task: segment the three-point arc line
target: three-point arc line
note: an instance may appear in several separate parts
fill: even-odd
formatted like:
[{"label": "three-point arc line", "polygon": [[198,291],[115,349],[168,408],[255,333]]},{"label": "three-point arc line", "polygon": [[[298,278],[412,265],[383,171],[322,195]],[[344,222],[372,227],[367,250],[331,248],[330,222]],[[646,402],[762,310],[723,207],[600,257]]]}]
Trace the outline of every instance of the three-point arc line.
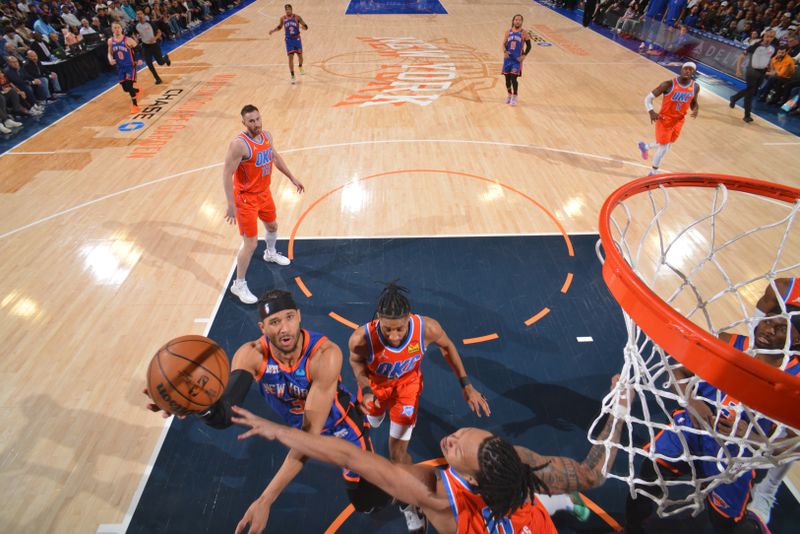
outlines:
[{"label": "three-point arc line", "polygon": [[[477,175],[455,171],[436,169],[410,169],[406,170],[387,171],[361,178],[348,183],[362,182],[380,177],[409,173],[431,173],[457,175],[501,186],[521,196],[541,209],[553,222],[564,238],[569,256],[574,256],[574,249],[567,233],[557,219],[544,206],[528,195],[521,191],[498,181]],[[292,230],[288,246],[288,259],[294,259],[294,244],[298,230],[303,221],[310,212],[323,201],[334,193],[343,189],[349,184],[343,184],[328,191],[315,200],[299,217]],[[463,339],[462,343],[466,345],[496,340],[500,337],[496,332],[486,335]],[[354,329],[359,326],[331,310],[328,315],[338,322]],[[524,322],[525,326],[529,326],[536,322],[549,313],[549,308],[545,308]],[[299,288],[308,299],[313,295],[299,276],[294,279]],[[574,274],[568,273],[565,281],[560,291],[563,295],[569,290]]]},{"label": "three-point arc line", "polygon": [[294,278],[295,282],[306,297],[309,298],[313,295],[312,294],[302,280],[300,276],[298,276]]}]

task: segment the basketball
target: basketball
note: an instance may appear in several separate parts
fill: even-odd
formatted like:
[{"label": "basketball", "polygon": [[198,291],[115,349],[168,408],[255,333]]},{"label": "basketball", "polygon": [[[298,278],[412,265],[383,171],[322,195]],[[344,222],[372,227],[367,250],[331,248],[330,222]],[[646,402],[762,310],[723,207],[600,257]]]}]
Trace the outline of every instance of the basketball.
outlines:
[{"label": "basketball", "polygon": [[147,388],[152,399],[161,409],[176,415],[187,415],[205,410],[219,399],[227,385],[229,374],[229,362],[225,351],[211,339],[197,335],[188,335],[173,339],[160,348],[153,357],[149,365],[147,376]]}]

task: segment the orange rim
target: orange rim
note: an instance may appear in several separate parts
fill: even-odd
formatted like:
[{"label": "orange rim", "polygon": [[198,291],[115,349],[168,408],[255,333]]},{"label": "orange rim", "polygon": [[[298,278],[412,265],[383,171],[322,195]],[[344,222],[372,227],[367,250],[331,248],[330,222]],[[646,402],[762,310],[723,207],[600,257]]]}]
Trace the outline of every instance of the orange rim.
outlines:
[{"label": "orange rim", "polygon": [[620,202],[634,195],[660,187],[699,187],[714,188],[721,184],[732,190],[770,198],[792,204],[800,200],[800,189],[747,178],[722,175],[674,174],[641,178],[622,186],[610,195],[601,209],[599,224],[600,237],[606,257],[603,267],[603,277],[610,291],[621,307],[653,341],[692,372],[739,401],[771,418],[800,429],[800,413],[795,408],[800,400],[800,377],[796,377],[763,363],[724,343],[686,318],[657,296],[634,272],[619,252],[612,237],[610,225],[611,214]]}]

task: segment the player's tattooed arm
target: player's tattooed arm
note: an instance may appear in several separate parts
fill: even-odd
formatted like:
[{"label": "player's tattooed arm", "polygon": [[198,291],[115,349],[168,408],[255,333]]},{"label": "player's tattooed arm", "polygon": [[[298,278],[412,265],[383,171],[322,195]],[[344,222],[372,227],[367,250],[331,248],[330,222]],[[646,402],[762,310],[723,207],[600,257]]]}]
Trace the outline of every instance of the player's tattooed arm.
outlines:
[{"label": "player's tattooed arm", "polygon": [[[535,468],[540,468],[534,472],[547,485],[547,491],[551,494],[558,494],[576,491],[583,491],[598,487],[604,483],[605,479],[602,470],[607,458],[608,466],[613,465],[617,452],[617,447],[609,447],[607,453],[605,445],[599,444],[592,447],[582,463],[570,458],[555,456],[545,456],[520,446],[514,446],[523,462]],[[611,434],[611,441],[618,444],[624,424],[615,417],[608,417],[604,427],[598,436],[598,441],[604,442]],[[626,409],[631,401],[632,392],[619,395],[620,407]],[[616,388],[619,375],[615,375],[611,382],[611,389]]]}]

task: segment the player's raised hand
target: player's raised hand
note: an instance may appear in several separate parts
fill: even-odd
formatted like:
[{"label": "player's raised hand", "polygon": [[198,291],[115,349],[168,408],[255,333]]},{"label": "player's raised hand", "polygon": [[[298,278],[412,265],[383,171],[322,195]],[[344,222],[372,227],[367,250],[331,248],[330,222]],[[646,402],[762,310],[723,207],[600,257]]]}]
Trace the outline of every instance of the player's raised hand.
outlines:
[{"label": "player's raised hand", "polygon": [[651,122],[652,123],[657,122],[655,121],[659,120],[660,116],[658,113],[653,110],[649,110],[649,114]]},{"label": "player's raised hand", "polygon": [[481,417],[481,412],[488,417],[491,413],[488,403],[484,395],[479,392],[470,384],[469,384],[462,390],[466,401],[469,405],[471,410],[479,417]]}]

